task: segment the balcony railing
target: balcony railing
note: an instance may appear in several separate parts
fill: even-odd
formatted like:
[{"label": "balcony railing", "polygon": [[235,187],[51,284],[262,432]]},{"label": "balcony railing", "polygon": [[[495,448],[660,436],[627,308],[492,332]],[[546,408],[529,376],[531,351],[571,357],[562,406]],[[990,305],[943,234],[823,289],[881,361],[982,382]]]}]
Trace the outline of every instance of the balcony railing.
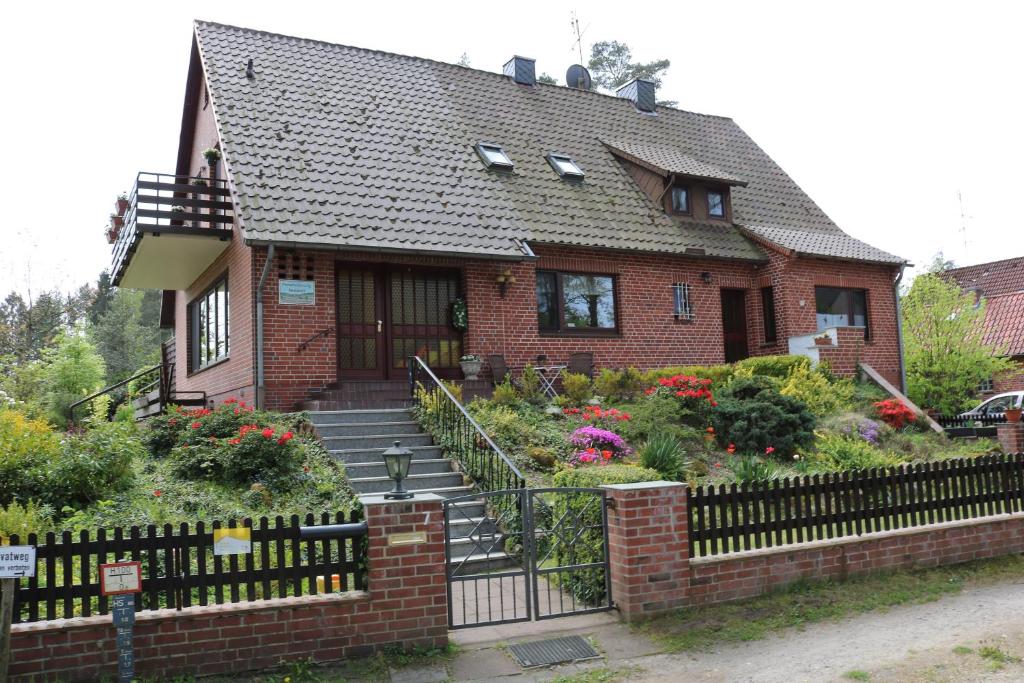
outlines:
[{"label": "balcony railing", "polygon": [[234,212],[226,179],[186,176],[141,172],[129,197],[122,227],[113,247],[112,272],[114,285],[120,283],[145,235],[170,235],[230,238],[234,217]]}]

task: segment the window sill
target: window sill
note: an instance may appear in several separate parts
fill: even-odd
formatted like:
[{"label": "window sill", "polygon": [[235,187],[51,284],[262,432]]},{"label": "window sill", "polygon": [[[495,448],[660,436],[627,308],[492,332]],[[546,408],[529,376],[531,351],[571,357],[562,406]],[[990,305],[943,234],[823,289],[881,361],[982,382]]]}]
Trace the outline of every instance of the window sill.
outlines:
[{"label": "window sill", "polygon": [[600,339],[619,338],[623,335],[617,330],[607,331],[542,331],[538,331],[538,336],[548,338],[595,338]]},{"label": "window sill", "polygon": [[759,348],[763,349],[770,348],[775,348],[779,346],[778,340],[773,342],[768,342],[760,344]]},{"label": "window sill", "polygon": [[186,377],[190,378],[223,364],[230,360],[230,355],[221,358],[206,365],[191,371],[192,372],[187,373]]}]

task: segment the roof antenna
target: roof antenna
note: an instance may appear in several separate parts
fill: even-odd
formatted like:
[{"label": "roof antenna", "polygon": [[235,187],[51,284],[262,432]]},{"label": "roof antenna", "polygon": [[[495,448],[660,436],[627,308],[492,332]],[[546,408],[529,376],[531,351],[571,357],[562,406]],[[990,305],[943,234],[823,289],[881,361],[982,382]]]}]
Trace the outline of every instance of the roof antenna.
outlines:
[{"label": "roof antenna", "polygon": [[967,230],[967,219],[970,217],[966,215],[961,191],[958,188],[957,195],[960,208],[961,228],[961,232],[963,236],[964,244],[964,250],[965,260],[969,261],[968,231]]},{"label": "roof antenna", "polygon": [[246,69],[246,75],[247,79],[254,79],[254,66],[253,59],[249,58]]},{"label": "roof antenna", "polygon": [[570,24],[576,36],[574,46],[578,48],[579,58],[579,63],[583,65],[582,40],[582,35],[586,32],[585,28],[582,32],[580,29],[580,23],[575,10],[573,10]]}]

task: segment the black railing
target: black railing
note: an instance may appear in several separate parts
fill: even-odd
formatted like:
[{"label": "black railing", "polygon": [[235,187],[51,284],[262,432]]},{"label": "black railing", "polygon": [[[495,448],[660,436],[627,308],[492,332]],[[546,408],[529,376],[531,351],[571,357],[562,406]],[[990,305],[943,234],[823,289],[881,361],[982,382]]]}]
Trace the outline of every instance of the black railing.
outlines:
[{"label": "black railing", "polygon": [[997,432],[996,426],[1007,422],[1005,415],[1001,414],[994,415],[962,416],[938,416],[933,419],[942,427],[950,438],[966,437],[995,437]]},{"label": "black railing", "polygon": [[986,456],[970,460],[956,459],[884,469],[859,470],[760,482],[701,487],[687,490],[690,556],[715,555],[865,534],[1022,511],[1024,507],[1024,452],[1010,455]]},{"label": "black railing", "polygon": [[145,389],[139,392],[151,390],[155,387],[159,387],[163,393],[165,386],[171,383],[169,372],[164,365],[160,364],[141,371],[126,379],[111,385],[70,404],[69,409],[69,420],[71,424],[75,424],[75,414],[80,407],[90,404],[99,397],[111,394],[134,381],[143,380]]},{"label": "black railing", "polygon": [[123,224],[113,247],[112,264],[112,278],[115,285],[119,284],[142,233],[194,234],[198,231],[219,230],[230,233],[234,220],[233,206],[226,179],[185,176],[140,172],[128,200],[128,205],[123,217]]},{"label": "black railing", "polygon": [[[236,521],[188,524],[106,529],[99,529],[92,536],[85,530],[74,536],[68,531],[10,538],[11,545],[26,543],[37,547],[36,576],[16,580],[14,622],[31,622],[109,613],[109,598],[101,595],[97,565],[124,559],[141,562],[142,592],[136,601],[136,611],[255,601],[266,599],[365,589],[366,527],[357,511],[347,517],[340,513],[283,518]],[[250,554],[214,555],[213,529],[249,527],[251,536]]]},{"label": "black railing", "polygon": [[486,492],[525,488],[527,483],[521,472],[469,414],[465,408],[419,356],[411,356],[408,363],[410,392],[415,413],[421,424],[432,434],[448,455],[458,461],[463,471],[471,476],[480,490]]}]

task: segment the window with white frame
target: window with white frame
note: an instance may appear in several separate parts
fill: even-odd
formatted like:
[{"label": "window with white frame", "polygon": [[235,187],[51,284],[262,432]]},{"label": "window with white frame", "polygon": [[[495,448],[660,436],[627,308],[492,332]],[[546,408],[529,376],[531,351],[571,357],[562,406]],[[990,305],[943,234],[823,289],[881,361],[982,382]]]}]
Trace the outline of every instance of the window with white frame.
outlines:
[{"label": "window with white frame", "polygon": [[691,320],[695,319],[695,313],[692,302],[690,286],[686,283],[674,283],[673,287],[674,311],[674,317],[679,320]]}]

